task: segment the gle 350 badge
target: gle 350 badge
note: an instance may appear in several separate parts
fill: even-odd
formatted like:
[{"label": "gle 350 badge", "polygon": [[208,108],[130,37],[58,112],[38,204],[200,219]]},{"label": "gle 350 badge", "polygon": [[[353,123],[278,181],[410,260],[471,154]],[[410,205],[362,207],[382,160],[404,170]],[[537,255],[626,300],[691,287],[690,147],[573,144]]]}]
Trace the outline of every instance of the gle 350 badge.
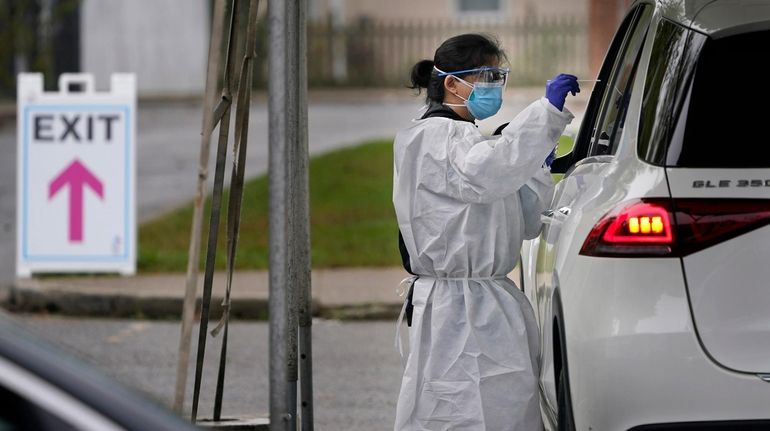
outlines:
[{"label": "gle 350 badge", "polygon": [[770,187],[770,179],[741,179],[737,180],[694,180],[692,188],[717,188],[740,187],[742,188],[747,187]]}]

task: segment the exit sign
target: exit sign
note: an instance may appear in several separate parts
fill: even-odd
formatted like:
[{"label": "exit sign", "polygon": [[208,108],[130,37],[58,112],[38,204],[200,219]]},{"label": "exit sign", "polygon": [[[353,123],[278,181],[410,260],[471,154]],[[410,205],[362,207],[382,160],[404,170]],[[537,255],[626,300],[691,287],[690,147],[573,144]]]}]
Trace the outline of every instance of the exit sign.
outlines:
[{"label": "exit sign", "polygon": [[134,274],[136,266],[135,154],[135,117],[136,95],[135,77],[131,74],[112,75],[110,92],[98,92],[94,90],[92,74],[63,74],[59,80],[59,92],[44,92],[42,74],[20,74],[18,80],[17,235],[17,277],[29,277],[32,273],[53,272],[110,272]]}]

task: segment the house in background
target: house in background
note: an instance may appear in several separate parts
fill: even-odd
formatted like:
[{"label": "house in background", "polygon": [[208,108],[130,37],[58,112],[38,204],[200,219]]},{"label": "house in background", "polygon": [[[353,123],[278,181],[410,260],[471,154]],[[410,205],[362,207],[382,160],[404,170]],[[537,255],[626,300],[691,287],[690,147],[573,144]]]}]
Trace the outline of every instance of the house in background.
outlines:
[{"label": "house in background", "polygon": [[[564,44],[561,52],[548,45],[544,47],[549,55],[562,55],[571,56],[570,49],[577,53],[577,57],[557,64],[542,64],[550,59],[529,59],[537,64],[528,72],[524,70],[519,72],[519,81],[532,80],[525,75],[536,74],[560,66],[566,70],[593,75],[597,73],[612,37],[633,0],[411,0],[309,0],[309,18],[314,21],[330,20],[337,25],[349,25],[364,20],[392,22],[413,22],[423,20],[434,22],[481,22],[486,24],[470,25],[481,31],[485,29],[502,31],[503,47],[510,51],[522,51],[522,44],[534,44],[528,53],[525,48],[522,58],[531,53],[536,56],[537,43],[526,40],[538,37],[542,30],[552,34],[556,32],[574,39],[572,45]],[[554,21],[564,23],[562,31],[551,29],[542,29],[540,23]],[[522,20],[531,23],[530,27],[511,31],[509,27],[521,27]],[[424,57],[429,57],[432,53],[423,47],[421,51]],[[516,38],[504,36],[510,32],[517,34]],[[499,26],[495,27],[490,24],[496,22]]]},{"label": "house in background", "polygon": [[410,67],[419,59],[432,58],[435,50],[443,40],[456,34],[478,32],[490,34],[497,38],[506,52],[512,70],[511,79],[513,84],[526,85],[540,83],[556,72],[567,71],[581,75],[588,73],[587,0],[391,0],[387,1],[367,0],[309,0],[309,57],[320,60],[310,64],[309,74],[311,82],[368,86],[373,85],[405,85]]},{"label": "house in background", "polygon": [[507,54],[511,69],[511,83],[520,85],[535,84],[561,69],[582,75],[588,71],[586,28],[587,0],[390,0],[385,2],[374,0],[309,0],[310,31],[308,36],[311,59],[319,59],[314,63],[308,63],[311,82],[367,86],[374,85],[406,85],[411,66],[420,59],[433,57],[434,50],[446,39],[457,34],[473,32],[487,33],[497,38]]},{"label": "house in background", "polygon": [[209,0],[0,0],[0,96],[14,98],[16,75],[21,72],[36,71],[45,73],[47,90],[54,90],[58,75],[67,72],[89,72],[95,75],[97,89],[107,89],[110,74],[118,72],[136,72],[139,97],[172,97],[198,95],[203,92],[208,46],[210,19]]},{"label": "house in background", "polygon": [[[439,44],[452,35],[469,32],[482,32],[495,35],[507,53],[513,85],[538,85],[555,73],[563,71],[585,76],[595,74],[618,23],[631,0],[308,0],[308,71],[310,86],[402,86],[407,83],[409,69],[418,60],[431,57]],[[0,51],[0,92],[11,97],[16,72],[32,70],[45,71],[50,87],[59,73],[84,71],[96,74],[97,88],[106,86],[109,74],[116,72],[137,72],[140,97],[193,96],[203,92],[212,0],[0,0],[0,40],[14,40],[13,29],[28,28],[28,35],[16,38],[27,43],[8,42],[12,48]],[[258,85],[266,85],[266,0],[259,2],[262,15],[255,80]],[[25,26],[2,25],[6,16],[11,16],[23,9]]]},{"label": "house in background", "polygon": [[81,0],[80,13],[80,70],[94,74],[97,83],[109,83],[109,74],[116,72],[133,72],[137,74],[138,93],[140,97],[172,97],[202,94],[205,82],[205,69],[207,61],[210,20],[209,0]]}]

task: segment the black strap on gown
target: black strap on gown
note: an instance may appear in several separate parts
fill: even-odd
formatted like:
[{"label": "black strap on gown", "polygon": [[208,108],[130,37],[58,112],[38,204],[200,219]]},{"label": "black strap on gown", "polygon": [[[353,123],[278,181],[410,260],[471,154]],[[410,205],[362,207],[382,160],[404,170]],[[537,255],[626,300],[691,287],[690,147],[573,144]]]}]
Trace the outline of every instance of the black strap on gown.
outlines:
[{"label": "black strap on gown", "polygon": [[[473,123],[475,122],[462,117],[453,110],[442,104],[432,102],[421,118],[424,119],[437,117],[444,118],[448,118],[453,120]],[[403,267],[409,274],[416,275],[412,270],[409,254],[404,242],[402,234],[399,229],[398,236],[398,245]],[[407,303],[405,313],[407,324],[410,328],[412,323],[413,307],[412,301],[413,297],[413,291],[414,281],[409,287],[407,298]]]}]

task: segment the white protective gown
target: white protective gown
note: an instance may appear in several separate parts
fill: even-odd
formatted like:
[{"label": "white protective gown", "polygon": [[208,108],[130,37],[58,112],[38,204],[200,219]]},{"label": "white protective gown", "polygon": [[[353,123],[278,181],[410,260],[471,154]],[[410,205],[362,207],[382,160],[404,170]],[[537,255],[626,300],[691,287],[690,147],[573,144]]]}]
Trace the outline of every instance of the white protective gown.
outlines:
[{"label": "white protective gown", "polygon": [[394,144],[394,181],[393,200],[400,230],[410,257],[412,271],[420,276],[414,284],[412,325],[410,329],[409,353],[398,399],[395,430],[542,430],[538,390],[539,334],[532,307],[525,296],[506,275],[514,268],[523,239],[535,238],[541,229],[540,214],[549,204],[554,189],[550,173],[541,166],[573,116],[567,111],[561,112],[543,98],[528,106],[504,130],[501,136],[484,137],[472,123],[442,118],[419,119],[397,135]]}]

